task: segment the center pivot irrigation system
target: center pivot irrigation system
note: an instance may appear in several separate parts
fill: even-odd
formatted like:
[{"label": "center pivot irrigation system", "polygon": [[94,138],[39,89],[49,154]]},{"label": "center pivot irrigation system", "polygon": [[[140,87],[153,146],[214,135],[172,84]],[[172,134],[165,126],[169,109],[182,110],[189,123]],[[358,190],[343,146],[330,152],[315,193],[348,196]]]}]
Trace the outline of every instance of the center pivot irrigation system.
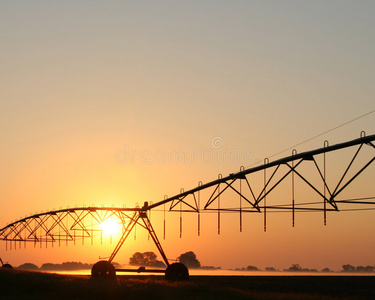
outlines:
[{"label": "center pivot irrigation system", "polygon": [[[239,214],[240,231],[242,231],[243,214],[254,213],[263,213],[263,227],[265,232],[267,227],[267,214],[271,212],[291,212],[292,226],[295,226],[295,215],[296,211],[309,212],[322,212],[324,222],[326,226],[327,212],[345,210],[374,210],[375,197],[342,199],[338,197],[375,161],[374,149],[375,135],[366,136],[362,131],[360,138],[331,146],[325,140],[323,148],[301,153],[293,150],[291,156],[273,161],[265,159],[263,164],[249,168],[241,167],[240,171],[224,177],[220,175],[216,180],[203,184],[199,182],[198,186],[187,191],[181,190],[180,194],[170,197],[165,196],[164,200],[153,204],[146,201],[142,207],[137,206],[133,208],[97,207],[86,207],[62,209],[32,215],[9,224],[0,230],[0,239],[6,241],[6,249],[16,249],[29,242],[39,245],[58,245],[88,241],[92,244],[95,236],[102,238],[102,224],[108,220],[115,219],[122,224],[122,235],[109,258],[98,262],[92,267],[92,277],[115,278],[117,272],[125,271],[144,272],[164,272],[166,278],[172,280],[186,280],[189,276],[188,269],[182,263],[174,263],[170,264],[150,220],[151,210],[161,207],[164,211],[164,230],[163,234],[165,239],[165,210],[180,212],[180,237],[182,232],[182,212],[196,213],[198,217],[198,235],[200,235],[200,214],[209,211],[217,214],[218,234],[220,234],[220,222],[221,214],[227,212]],[[137,269],[115,269],[112,263],[117,254],[137,224],[147,230],[167,266],[166,270],[141,268]],[[327,180],[326,153],[333,152],[339,156],[339,150],[349,149],[351,154],[348,161],[339,160],[344,166],[341,172],[333,172],[336,178]],[[286,203],[271,203],[270,196],[286,180],[291,187],[291,196]],[[295,198],[295,187],[297,180],[313,193],[316,201],[298,203]],[[261,185],[251,177],[255,174],[261,175],[262,181]],[[230,206],[225,206],[224,199],[229,194]],[[318,180],[309,179],[313,174]],[[203,197],[203,190],[207,191],[207,195]],[[351,209],[344,209],[345,205],[349,205]],[[362,153],[368,156],[363,157]]]}]

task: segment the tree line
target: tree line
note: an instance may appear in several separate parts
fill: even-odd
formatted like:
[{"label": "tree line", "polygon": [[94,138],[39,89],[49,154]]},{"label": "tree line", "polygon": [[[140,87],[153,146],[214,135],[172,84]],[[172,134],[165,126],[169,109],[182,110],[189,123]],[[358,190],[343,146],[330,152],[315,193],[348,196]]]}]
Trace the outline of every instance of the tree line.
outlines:
[{"label": "tree line", "polygon": [[[157,260],[157,255],[153,252],[135,252],[129,260],[129,265],[135,266],[163,268],[167,267],[164,262]],[[202,267],[194,252],[188,250],[188,252],[181,254],[177,259],[178,262],[182,263],[190,269],[198,268]]]},{"label": "tree line", "polygon": [[[92,268],[93,264],[89,264],[80,262],[64,262],[60,264],[44,263],[40,268],[34,264],[30,263],[25,263],[16,268],[18,269],[28,270],[55,271],[84,270]],[[166,268],[165,263],[157,259],[157,255],[153,252],[136,252],[129,258],[129,265],[143,267]],[[176,261],[182,263],[190,269],[195,269],[199,268],[206,269],[220,269],[220,267],[202,267],[200,262],[197,258],[196,254],[192,251],[188,251],[177,257]],[[355,266],[348,264],[344,264],[338,272],[355,273],[375,273],[375,266]],[[303,268],[298,264],[292,264],[290,268],[280,270],[286,272],[320,272],[316,269]],[[253,265],[248,265],[247,267],[237,268],[233,270],[240,271],[260,271],[262,270]],[[270,272],[281,271],[272,267],[266,267],[265,270]],[[335,272],[329,268],[325,268],[319,271],[322,272]],[[113,262],[116,267],[120,267],[120,264]]]},{"label": "tree line", "polygon": [[[365,273],[371,273],[375,272],[375,266],[353,266],[349,264],[346,264],[342,266],[342,269],[338,271],[340,272]],[[318,272],[320,271],[316,269],[303,268],[298,264],[292,264],[291,267],[290,267],[281,271],[288,272]],[[257,266],[250,265],[249,266],[235,269],[237,271],[260,271],[262,270],[256,267]],[[269,271],[271,272],[276,271],[280,271],[272,267],[267,267],[266,266],[265,271]],[[329,268],[323,268],[320,272],[321,272],[335,272]]]},{"label": "tree line", "polygon": [[[63,262],[62,264],[44,263],[40,268],[36,265],[32,263],[25,263],[16,268],[19,269],[24,270],[45,271],[60,271],[83,270],[92,269],[93,264],[89,264],[80,262]],[[148,267],[162,268],[166,268],[165,263],[157,259],[157,255],[153,252],[136,252],[129,258],[129,265],[133,266]],[[189,269],[200,268],[201,265],[194,252],[190,251],[182,254],[177,258],[177,261],[186,265]],[[121,266],[115,262],[111,262],[116,267]]]},{"label": "tree line", "polygon": [[40,268],[36,265],[31,263],[25,263],[16,268],[18,269],[25,270],[31,270],[38,271],[36,270],[47,271],[65,271],[80,270],[84,270],[91,269],[93,265],[94,264],[90,264],[79,262],[64,262],[60,264],[48,263],[44,263]]}]

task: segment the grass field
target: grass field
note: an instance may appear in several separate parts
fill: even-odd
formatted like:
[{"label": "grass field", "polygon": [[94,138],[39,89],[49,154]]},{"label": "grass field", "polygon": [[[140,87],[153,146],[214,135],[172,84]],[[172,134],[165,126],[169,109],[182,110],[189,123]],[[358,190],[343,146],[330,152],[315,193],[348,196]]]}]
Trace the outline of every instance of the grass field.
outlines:
[{"label": "grass field", "polygon": [[104,299],[108,300],[115,299],[205,299],[375,299],[375,276],[191,276],[188,282],[166,282],[163,276],[120,276],[114,281],[93,280],[88,276],[61,275],[37,272],[0,269],[0,300],[14,299]]}]

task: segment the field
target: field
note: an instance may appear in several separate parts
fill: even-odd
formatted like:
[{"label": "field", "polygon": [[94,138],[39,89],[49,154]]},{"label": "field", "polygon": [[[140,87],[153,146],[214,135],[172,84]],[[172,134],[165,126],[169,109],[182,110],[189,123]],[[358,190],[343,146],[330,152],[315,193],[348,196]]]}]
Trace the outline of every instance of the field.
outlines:
[{"label": "field", "polygon": [[375,299],[375,276],[191,276],[188,282],[166,282],[163,276],[119,275],[115,281],[94,280],[87,276],[61,275],[37,272],[0,269],[0,299],[4,300],[17,299],[130,299],[239,299]]}]

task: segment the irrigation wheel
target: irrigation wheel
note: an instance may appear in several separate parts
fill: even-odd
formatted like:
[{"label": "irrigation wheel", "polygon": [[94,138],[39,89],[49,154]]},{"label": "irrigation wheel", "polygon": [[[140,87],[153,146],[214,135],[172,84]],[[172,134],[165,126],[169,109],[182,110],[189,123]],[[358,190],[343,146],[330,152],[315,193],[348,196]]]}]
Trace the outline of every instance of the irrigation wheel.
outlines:
[{"label": "irrigation wheel", "polygon": [[91,274],[93,278],[108,279],[115,279],[116,277],[116,273],[115,268],[110,262],[106,261],[99,261],[93,265],[91,272]]},{"label": "irrigation wheel", "polygon": [[5,264],[1,267],[3,268],[12,269],[13,267],[9,264]]},{"label": "irrigation wheel", "polygon": [[170,265],[169,265],[166,270],[165,273],[165,277],[167,280],[174,281],[185,281],[189,279],[189,273],[187,268],[184,264],[180,263],[174,263]]}]

